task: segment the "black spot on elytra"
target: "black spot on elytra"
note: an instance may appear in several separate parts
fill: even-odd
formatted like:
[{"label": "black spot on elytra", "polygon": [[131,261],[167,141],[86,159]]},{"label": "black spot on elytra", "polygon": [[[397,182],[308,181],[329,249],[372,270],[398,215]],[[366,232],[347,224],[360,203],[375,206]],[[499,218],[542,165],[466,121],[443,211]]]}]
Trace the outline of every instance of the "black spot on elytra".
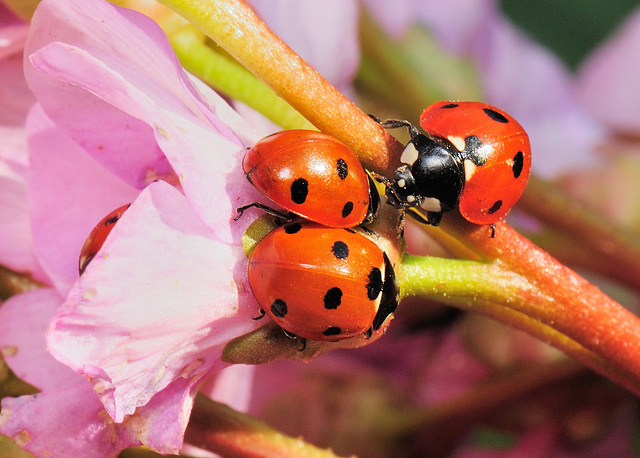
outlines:
[{"label": "black spot on elytra", "polygon": [[352,213],[354,205],[353,202],[349,201],[344,206],[341,213],[343,218],[345,218],[349,216]]},{"label": "black spot on elytra", "polygon": [[331,249],[332,252],[337,259],[344,259],[348,257],[349,253],[349,249],[346,243],[341,241],[336,241],[333,245]]},{"label": "black spot on elytra", "polygon": [[286,234],[294,234],[300,231],[302,227],[300,223],[296,222],[292,223],[289,223],[284,225],[284,230]]},{"label": "black spot on elytra", "polygon": [[272,313],[275,317],[282,318],[286,316],[288,311],[287,305],[284,301],[280,299],[276,299],[272,304],[270,308],[270,309]]},{"label": "black spot on elytra", "polygon": [[328,328],[322,333],[326,336],[334,336],[338,335],[342,332],[341,328],[334,326]]},{"label": "black spot on elytra", "polygon": [[520,176],[523,169],[524,163],[523,153],[520,151],[514,156],[513,160],[513,164],[512,168],[513,174],[516,179]]},{"label": "black spot on elytra", "polygon": [[340,288],[334,287],[327,291],[324,297],[324,305],[325,309],[333,310],[338,308],[341,304],[341,299],[343,294]]},{"label": "black spot on elytra", "polygon": [[108,227],[109,226],[117,223],[119,220],[121,216],[120,214],[117,214],[109,218],[104,222],[104,226]]},{"label": "black spot on elytra", "polygon": [[483,108],[483,111],[493,120],[500,123],[508,123],[509,121],[505,116],[494,110],[489,108]]},{"label": "black spot on elytra", "polygon": [[290,193],[291,191],[291,199],[294,203],[299,204],[303,204],[306,200],[308,193],[308,181],[303,178],[295,179],[291,185]]},{"label": "black spot on elytra", "polygon": [[344,160],[340,158],[340,159],[337,160],[337,173],[341,180],[345,180],[348,175],[348,166],[345,160]]},{"label": "black spot on elytra", "polygon": [[382,274],[379,268],[374,267],[369,274],[369,282],[366,287],[367,289],[367,297],[371,300],[376,299],[382,290],[383,284]]},{"label": "black spot on elytra", "polygon": [[488,211],[489,214],[492,214],[498,211],[501,207],[503,203],[502,200],[497,200]]},{"label": "black spot on elytra", "polygon": [[450,109],[455,108],[459,106],[459,104],[453,103],[449,103],[442,106],[441,109]]}]

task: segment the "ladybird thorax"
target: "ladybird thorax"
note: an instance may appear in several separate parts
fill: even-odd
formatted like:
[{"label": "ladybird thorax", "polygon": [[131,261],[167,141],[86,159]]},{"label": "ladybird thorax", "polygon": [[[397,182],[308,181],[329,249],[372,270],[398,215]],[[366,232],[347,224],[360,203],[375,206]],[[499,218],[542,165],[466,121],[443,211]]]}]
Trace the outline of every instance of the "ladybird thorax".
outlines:
[{"label": "ladybird thorax", "polygon": [[410,167],[417,192],[422,198],[418,205],[431,212],[446,212],[451,211],[457,207],[458,201],[463,189],[465,180],[464,166],[460,152],[452,145],[447,142],[429,138],[423,135],[413,137],[412,142],[418,153],[416,158]]}]

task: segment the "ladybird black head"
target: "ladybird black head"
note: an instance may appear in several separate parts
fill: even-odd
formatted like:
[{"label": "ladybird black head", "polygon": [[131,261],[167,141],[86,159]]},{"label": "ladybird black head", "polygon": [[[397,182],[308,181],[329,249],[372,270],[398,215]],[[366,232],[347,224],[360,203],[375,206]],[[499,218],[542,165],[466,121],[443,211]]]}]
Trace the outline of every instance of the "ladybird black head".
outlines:
[{"label": "ladybird black head", "polygon": [[270,309],[272,313],[275,317],[282,318],[286,316],[288,311],[287,305],[284,301],[280,299],[276,299],[272,304],[270,308]]},{"label": "ladybird black head", "polygon": [[349,201],[344,206],[341,214],[343,218],[345,218],[349,216],[352,213],[354,205],[353,202]]},{"label": "ladybird black head", "polygon": [[323,333],[326,337],[335,336],[339,335],[342,332],[341,328],[334,326],[327,328]]},{"label": "ladybird black head", "polygon": [[493,214],[499,210],[502,206],[503,202],[502,200],[497,200],[488,211],[489,214]]},{"label": "ladybird black head", "polygon": [[509,121],[505,116],[494,110],[489,108],[483,108],[483,111],[493,120],[500,123],[509,123]]},{"label": "ladybird black head", "polygon": [[324,305],[325,309],[333,310],[338,308],[341,304],[341,300],[343,294],[341,289],[337,287],[333,287],[327,291],[324,297]]},{"label": "ladybird black head", "polygon": [[291,191],[291,199],[294,203],[299,204],[303,204],[306,200],[308,193],[308,184],[309,184],[307,180],[303,178],[295,179],[291,185],[290,193]]},{"label": "ladybird black head", "polygon": [[348,257],[349,253],[349,249],[346,243],[341,241],[336,241],[333,245],[331,249],[332,252],[337,259],[344,259]]},{"label": "ladybird black head", "polygon": [[367,295],[370,300],[375,300],[383,289],[383,283],[382,274],[379,268],[374,267],[369,274],[369,282],[366,286],[367,290]]},{"label": "ladybird black head", "polygon": [[520,176],[524,166],[524,157],[522,151],[520,151],[514,156],[513,160],[513,164],[512,168],[513,174],[516,179]]},{"label": "ladybird black head", "polygon": [[292,223],[289,223],[284,225],[284,230],[286,234],[295,234],[301,230],[302,226],[300,223],[296,222]]},{"label": "ladybird black head", "polygon": [[347,162],[343,159],[341,158],[337,160],[337,173],[341,180],[345,180],[348,175],[348,167]]}]

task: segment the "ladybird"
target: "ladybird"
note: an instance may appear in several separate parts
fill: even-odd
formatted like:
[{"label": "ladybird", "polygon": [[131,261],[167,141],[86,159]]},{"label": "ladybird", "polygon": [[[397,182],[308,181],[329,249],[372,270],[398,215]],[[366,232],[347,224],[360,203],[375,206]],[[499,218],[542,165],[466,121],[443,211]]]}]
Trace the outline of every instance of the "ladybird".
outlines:
[{"label": "ladybird", "polygon": [[380,122],[386,128],[407,127],[411,138],[401,157],[402,165],[395,172],[392,179],[375,176],[386,185],[386,195],[389,203],[397,208],[421,208],[427,212],[429,224],[438,225],[443,212],[448,212],[457,208],[466,220],[475,224],[494,224],[506,216],[524,192],[530,174],[531,164],[531,150],[528,136],[523,127],[511,116],[498,108],[479,102],[456,102],[442,101],[433,104],[425,109],[420,118],[420,124],[427,134],[422,134],[407,121],[393,120]]},{"label": "ladybird", "polygon": [[118,208],[107,215],[98,223],[90,233],[81,250],[79,261],[79,274],[82,275],[91,261],[98,252],[104,243],[107,237],[124,212],[130,207],[131,203],[129,203]]},{"label": "ladybird", "polygon": [[369,335],[378,329],[395,310],[398,302],[398,290],[394,271],[386,254],[372,241],[351,229],[331,228],[309,221],[296,221],[284,224],[271,232],[256,245],[249,258],[248,277],[251,289],[262,310],[288,334],[304,339],[320,341],[336,341],[363,334]]},{"label": "ladybird", "polygon": [[[248,150],[243,160],[243,169],[248,180],[263,194],[281,207],[294,214],[330,227],[348,228],[372,221],[379,207],[379,195],[372,180],[363,168],[354,152],[336,138],[323,133],[307,130],[288,130],[275,133],[264,138]],[[247,208],[256,207],[283,216],[261,203],[253,203],[237,209],[238,219]]]}]

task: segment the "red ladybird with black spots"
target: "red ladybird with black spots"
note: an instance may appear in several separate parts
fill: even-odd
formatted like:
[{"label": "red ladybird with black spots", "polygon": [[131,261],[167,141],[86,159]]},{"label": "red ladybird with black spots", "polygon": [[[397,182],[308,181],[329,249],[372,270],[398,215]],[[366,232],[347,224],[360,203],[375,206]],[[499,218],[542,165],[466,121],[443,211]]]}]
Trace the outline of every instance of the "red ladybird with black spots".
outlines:
[{"label": "red ladybird with black spots", "polygon": [[385,121],[380,124],[386,128],[407,127],[411,138],[401,157],[402,166],[397,169],[391,179],[377,176],[386,186],[386,195],[389,203],[397,208],[420,208],[428,213],[428,223],[438,225],[443,213],[458,209],[465,219],[474,224],[494,224],[506,216],[524,192],[530,174],[531,164],[531,150],[528,136],[523,127],[511,116],[498,108],[479,102],[456,102],[442,101],[433,104],[424,110],[419,121],[426,134],[421,133],[407,121],[393,120]]},{"label": "red ladybird with black spots", "polygon": [[114,210],[104,217],[94,228],[90,233],[83,246],[79,258],[79,274],[82,275],[89,264],[93,259],[103,245],[107,237],[121,217],[124,212],[130,207],[131,203],[128,203]]},{"label": "red ladybird with black spots", "polygon": [[[248,180],[268,198],[287,211],[312,221],[331,227],[352,227],[372,221],[378,209],[379,203],[379,196],[373,182],[362,166],[354,152],[341,142],[332,136],[319,132],[307,130],[288,130],[275,133],[264,138],[248,150],[243,160],[243,169]],[[249,207],[257,207],[290,220],[290,218],[263,204],[255,202],[237,209],[239,216]]]},{"label": "red ladybird with black spots", "polygon": [[256,245],[249,258],[248,277],[253,294],[263,311],[288,334],[304,339],[320,341],[336,341],[363,334],[368,335],[377,330],[396,309],[398,301],[398,290],[393,268],[386,254],[373,242],[359,233],[349,229],[331,228],[312,222],[302,220],[284,224],[271,232]]}]

